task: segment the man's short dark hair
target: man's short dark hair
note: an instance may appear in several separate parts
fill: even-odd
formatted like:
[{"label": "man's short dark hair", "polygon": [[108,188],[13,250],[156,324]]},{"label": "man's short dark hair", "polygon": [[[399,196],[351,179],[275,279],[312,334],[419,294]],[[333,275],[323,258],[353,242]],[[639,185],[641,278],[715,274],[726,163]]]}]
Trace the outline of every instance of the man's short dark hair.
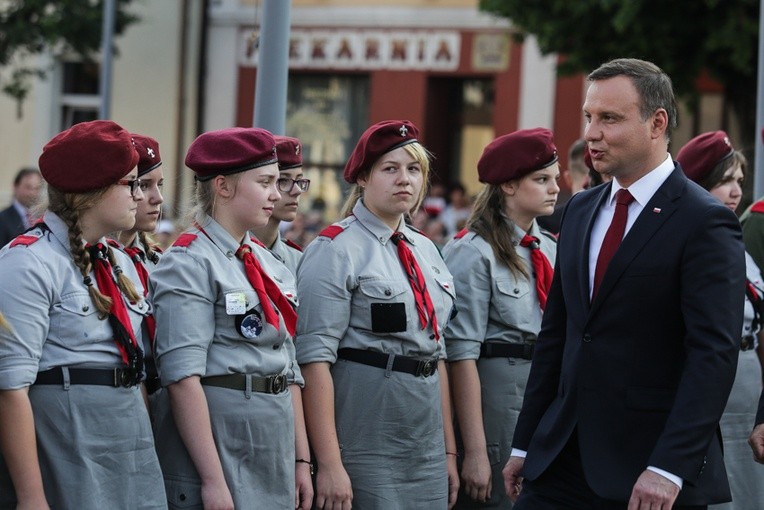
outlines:
[{"label": "man's short dark hair", "polygon": [[21,182],[26,176],[34,174],[41,175],[39,169],[32,167],[24,167],[19,170],[14,179],[14,187],[19,186]]}]

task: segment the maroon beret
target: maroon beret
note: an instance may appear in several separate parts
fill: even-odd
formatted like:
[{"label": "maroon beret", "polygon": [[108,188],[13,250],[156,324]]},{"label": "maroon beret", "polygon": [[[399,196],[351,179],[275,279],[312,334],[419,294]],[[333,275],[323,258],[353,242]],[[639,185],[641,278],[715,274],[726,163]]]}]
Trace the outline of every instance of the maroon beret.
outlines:
[{"label": "maroon beret", "polygon": [[418,141],[419,130],[414,124],[407,120],[385,120],[377,123],[368,128],[363,134],[356,145],[347,162],[344,171],[344,178],[349,183],[355,183],[359,174],[367,170],[383,155],[395,149]]},{"label": "maroon beret", "polygon": [[138,177],[144,175],[158,167],[162,164],[161,157],[159,151],[159,145],[157,141],[150,137],[137,134],[134,133],[132,136],[139,155],[138,170]]},{"label": "maroon beret", "polygon": [[478,172],[479,180],[484,183],[499,184],[522,177],[534,171],[545,168],[558,161],[557,150],[553,140],[553,135],[550,130],[543,128],[521,130],[498,137],[486,146],[478,163]]},{"label": "maroon beret", "polygon": [[303,166],[302,153],[302,147],[300,141],[296,138],[284,136],[274,136],[276,144],[276,149],[279,168],[281,170],[286,170]]},{"label": "maroon beret", "polygon": [[196,178],[201,181],[206,181],[217,175],[230,175],[277,162],[274,136],[266,129],[234,127],[220,130],[207,132],[200,135],[194,140],[188,150],[185,160],[185,165],[196,173]]},{"label": "maroon beret", "polygon": [[131,134],[113,121],[97,120],[77,124],[57,135],[46,144],[38,161],[41,174],[50,186],[64,193],[84,193],[104,188],[115,183],[129,173],[137,165],[139,157],[133,143]]},{"label": "maroon beret", "polygon": [[704,178],[722,161],[732,156],[734,149],[726,132],[719,130],[701,134],[692,139],[682,147],[676,157],[687,177],[696,182]]}]

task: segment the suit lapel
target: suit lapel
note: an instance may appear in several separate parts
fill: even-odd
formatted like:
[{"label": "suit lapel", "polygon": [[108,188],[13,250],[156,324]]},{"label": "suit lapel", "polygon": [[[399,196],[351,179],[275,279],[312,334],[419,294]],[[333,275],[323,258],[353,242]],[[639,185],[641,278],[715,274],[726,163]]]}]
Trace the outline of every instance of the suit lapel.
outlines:
[{"label": "suit lapel", "polygon": [[588,312],[590,306],[589,271],[589,252],[592,229],[599,210],[610,196],[611,192],[612,184],[608,184],[603,186],[596,200],[594,207],[589,208],[585,215],[582,223],[585,227],[584,233],[580,237],[582,241],[579,247],[579,265],[580,269],[579,276],[579,282],[580,302],[585,304],[585,308]]},{"label": "suit lapel", "polygon": [[632,227],[626,235],[607,268],[601,284],[589,311],[590,316],[596,312],[630,264],[652,237],[670,217],[675,211],[678,205],[676,200],[680,197],[686,183],[686,178],[680,169],[676,168],[647,203]]}]

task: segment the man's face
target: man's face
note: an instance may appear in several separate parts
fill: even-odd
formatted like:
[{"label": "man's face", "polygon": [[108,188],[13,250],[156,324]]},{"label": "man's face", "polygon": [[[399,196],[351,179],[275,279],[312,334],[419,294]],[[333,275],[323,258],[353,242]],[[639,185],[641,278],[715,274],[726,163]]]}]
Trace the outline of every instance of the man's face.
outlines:
[{"label": "man's face", "polygon": [[14,198],[25,207],[29,208],[37,203],[42,186],[42,180],[39,174],[26,174],[21,180],[18,185],[14,187]]}]

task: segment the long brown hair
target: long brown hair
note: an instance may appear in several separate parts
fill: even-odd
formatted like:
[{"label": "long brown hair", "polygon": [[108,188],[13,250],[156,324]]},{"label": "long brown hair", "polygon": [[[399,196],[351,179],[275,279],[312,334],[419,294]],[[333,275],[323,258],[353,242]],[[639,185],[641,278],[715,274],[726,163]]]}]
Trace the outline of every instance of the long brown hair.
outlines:
[{"label": "long brown hair", "polygon": [[473,211],[467,223],[467,228],[481,236],[491,247],[497,260],[506,265],[517,279],[519,274],[529,280],[529,275],[525,262],[516,251],[514,246],[515,236],[513,228],[513,222],[503,213],[505,196],[500,184],[486,184],[477,196]]},{"label": "long brown hair", "polygon": [[[81,212],[91,207],[99,201],[109,188],[105,188],[86,193],[63,193],[50,186],[48,190],[49,200],[49,210],[60,216],[68,228],[69,241],[72,258],[86,283],[92,301],[103,317],[110,313],[112,302],[111,298],[102,294],[89,278],[89,274],[93,268],[90,255],[83,242],[80,220]],[[117,284],[123,294],[131,301],[135,302],[143,299],[136,290],[131,280],[120,270],[111,247],[107,245],[108,257],[117,277]]]}]

